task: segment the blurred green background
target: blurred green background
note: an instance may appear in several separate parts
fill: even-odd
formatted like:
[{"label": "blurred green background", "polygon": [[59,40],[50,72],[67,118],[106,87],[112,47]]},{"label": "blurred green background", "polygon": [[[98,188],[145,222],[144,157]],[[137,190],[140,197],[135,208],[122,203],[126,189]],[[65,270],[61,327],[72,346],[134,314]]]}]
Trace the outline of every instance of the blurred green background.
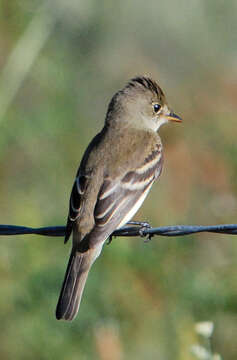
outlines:
[{"label": "blurred green background", "polygon": [[[184,120],[182,125],[164,127],[161,131],[165,152],[164,171],[135,219],[149,221],[152,225],[237,223],[237,104],[237,2],[233,0],[167,1],[119,1],[76,0],[43,2],[24,0],[1,0],[0,8],[0,223],[36,226],[64,225],[67,217],[69,195],[76,171],[85,148],[89,141],[102,127],[107,105],[113,93],[122,87],[129,78],[141,74],[150,75],[159,81],[167,96],[170,105]],[[236,268],[237,238],[229,236],[210,234],[174,238],[154,238],[148,245],[138,238],[116,238],[110,246],[105,246],[102,255],[93,266],[87,283],[78,317],[71,323],[56,321],[54,313],[71,245],[63,246],[63,238],[45,238],[37,236],[8,236],[0,238],[0,359],[94,359],[105,360],[138,359],[193,360],[189,347],[198,342],[194,329],[196,321],[211,320],[215,325],[213,348],[227,360],[235,360],[237,355],[237,272]]]}]

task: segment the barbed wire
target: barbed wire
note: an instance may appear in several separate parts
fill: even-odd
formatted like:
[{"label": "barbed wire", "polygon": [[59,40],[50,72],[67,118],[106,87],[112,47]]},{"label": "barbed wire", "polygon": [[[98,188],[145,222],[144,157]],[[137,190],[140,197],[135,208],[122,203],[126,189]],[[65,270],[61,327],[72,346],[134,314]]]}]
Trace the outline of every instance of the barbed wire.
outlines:
[{"label": "barbed wire", "polygon": [[[187,235],[204,232],[225,234],[232,235],[237,235],[237,224],[209,225],[210,226],[194,225],[178,225],[155,227],[151,227],[148,223],[144,222],[130,222],[128,226],[123,227],[120,229],[116,230],[111,234],[110,239],[114,236],[118,236],[135,237],[137,236],[150,238],[156,235],[161,236],[166,236],[170,237]],[[63,237],[65,233],[66,226],[59,226],[45,227],[35,228],[23,226],[7,225],[0,225],[0,236],[9,235],[18,235],[33,234],[46,236],[59,237]]]}]

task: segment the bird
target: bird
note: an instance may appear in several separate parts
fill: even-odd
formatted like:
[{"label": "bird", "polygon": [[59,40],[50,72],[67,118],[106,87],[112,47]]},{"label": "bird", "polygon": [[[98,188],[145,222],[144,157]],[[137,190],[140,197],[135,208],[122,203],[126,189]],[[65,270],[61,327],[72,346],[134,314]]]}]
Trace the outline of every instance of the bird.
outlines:
[{"label": "bird", "polygon": [[114,95],[109,103],[103,128],[92,140],[88,146],[82,158],[72,189],[69,204],[69,211],[66,228],[65,239],[66,244],[72,233],[72,249],[56,309],[56,319],[74,320],[78,312],[84,288],[90,268],[99,255],[105,242],[115,230],[122,227],[131,220],[144,201],[153,183],[161,174],[163,163],[163,146],[157,130],[164,124],[170,122],[182,122],[181,118],[172,111],[168,105],[164,94],[158,83],[147,76],[137,76],[128,81],[125,86]]}]

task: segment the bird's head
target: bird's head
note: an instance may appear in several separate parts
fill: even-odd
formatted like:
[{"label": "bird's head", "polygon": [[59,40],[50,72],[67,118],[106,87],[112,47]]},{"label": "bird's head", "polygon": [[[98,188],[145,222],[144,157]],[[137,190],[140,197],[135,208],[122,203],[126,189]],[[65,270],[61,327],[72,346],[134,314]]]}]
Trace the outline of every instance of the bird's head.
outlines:
[{"label": "bird's head", "polygon": [[114,95],[109,105],[106,120],[106,122],[109,123],[114,121],[125,122],[130,126],[134,126],[137,128],[144,128],[156,131],[164,124],[170,122],[180,122],[183,120],[171,110],[168,105],[163,91],[155,81],[148,77],[138,77],[131,79],[125,87]]}]

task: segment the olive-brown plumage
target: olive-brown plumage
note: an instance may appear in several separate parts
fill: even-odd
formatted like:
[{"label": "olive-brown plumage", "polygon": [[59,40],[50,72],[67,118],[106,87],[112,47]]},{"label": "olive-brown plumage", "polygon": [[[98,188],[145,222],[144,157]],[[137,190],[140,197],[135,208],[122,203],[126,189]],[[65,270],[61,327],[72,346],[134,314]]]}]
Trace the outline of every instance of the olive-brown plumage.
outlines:
[{"label": "olive-brown plumage", "polygon": [[73,232],[73,241],[72,250],[56,311],[57,319],[73,320],[78,311],[84,286],[91,266],[100,253],[103,245],[106,240],[114,230],[126,224],[134,215],[146,197],[154,181],[161,173],[163,162],[162,144],[157,131],[161,125],[169,121],[180,121],[182,120],[169,109],[163,92],[156,82],[146,77],[138,77],[133,79],[121,90],[114,95],[109,105],[103,129],[90,143],[82,159],[71,194],[68,219],[66,231],[65,243]]}]

